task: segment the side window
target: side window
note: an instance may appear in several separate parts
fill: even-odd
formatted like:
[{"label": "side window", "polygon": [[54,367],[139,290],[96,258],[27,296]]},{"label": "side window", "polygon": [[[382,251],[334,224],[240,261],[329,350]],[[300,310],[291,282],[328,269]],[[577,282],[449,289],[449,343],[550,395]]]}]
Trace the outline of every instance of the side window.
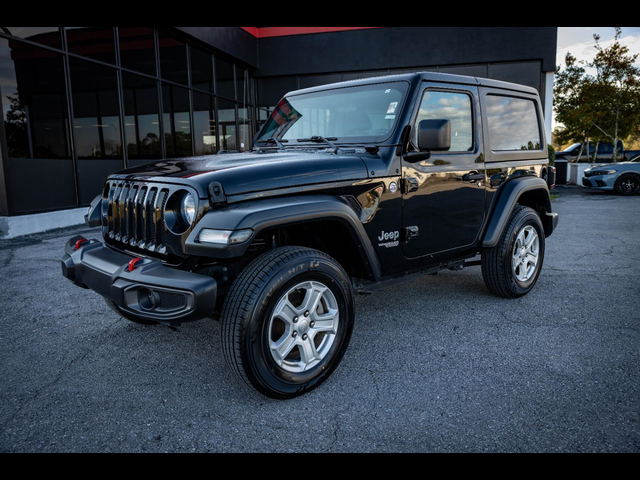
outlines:
[{"label": "side window", "polygon": [[488,95],[486,99],[486,107],[491,148],[494,152],[523,151],[538,151],[542,149],[541,133],[537,111],[536,103],[530,100],[504,96]]},{"label": "side window", "polygon": [[[474,151],[473,126],[473,116],[472,101],[469,95],[462,93],[431,91],[426,91],[423,98],[415,125],[417,127],[422,120],[450,120],[452,125],[452,145],[449,153],[465,153]],[[413,141],[417,146],[417,128],[414,128]]]}]

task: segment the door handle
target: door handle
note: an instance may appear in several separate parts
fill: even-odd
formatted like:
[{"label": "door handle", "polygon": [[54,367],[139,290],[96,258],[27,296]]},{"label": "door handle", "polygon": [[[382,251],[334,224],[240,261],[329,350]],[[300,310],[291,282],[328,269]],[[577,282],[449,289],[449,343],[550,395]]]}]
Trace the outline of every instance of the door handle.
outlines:
[{"label": "door handle", "polygon": [[470,182],[474,183],[476,182],[483,181],[486,179],[486,175],[475,171],[467,174],[462,177],[462,180],[466,182]]}]

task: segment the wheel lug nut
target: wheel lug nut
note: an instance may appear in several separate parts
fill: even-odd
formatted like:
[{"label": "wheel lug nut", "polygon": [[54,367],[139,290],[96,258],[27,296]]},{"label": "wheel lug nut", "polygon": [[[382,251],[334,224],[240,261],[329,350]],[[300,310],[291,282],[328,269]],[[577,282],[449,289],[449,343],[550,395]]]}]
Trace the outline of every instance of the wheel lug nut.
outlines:
[{"label": "wheel lug nut", "polygon": [[307,341],[308,339],[308,335],[305,335],[302,337],[304,341]]},{"label": "wheel lug nut", "polygon": [[294,332],[293,334],[293,338],[297,338],[298,334],[298,332]]},{"label": "wheel lug nut", "polygon": [[310,312],[307,311],[305,314],[305,318],[306,316],[307,318],[310,316]]},{"label": "wheel lug nut", "polygon": [[315,326],[315,322],[311,322],[310,325],[311,328],[314,328]]},{"label": "wheel lug nut", "polygon": [[293,320],[294,324],[300,323],[299,322],[299,318],[297,317],[296,316]]}]

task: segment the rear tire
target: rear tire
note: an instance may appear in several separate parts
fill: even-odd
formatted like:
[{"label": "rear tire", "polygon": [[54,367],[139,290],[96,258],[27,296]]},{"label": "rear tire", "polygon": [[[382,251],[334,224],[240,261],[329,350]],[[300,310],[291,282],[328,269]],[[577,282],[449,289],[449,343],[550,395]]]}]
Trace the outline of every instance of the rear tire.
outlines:
[{"label": "rear tire", "polygon": [[637,175],[631,174],[627,174],[621,176],[617,181],[615,186],[615,190],[618,195],[627,196],[632,196],[637,195],[640,191],[640,179]]},{"label": "rear tire", "polygon": [[483,275],[487,288],[496,295],[504,298],[513,299],[522,297],[530,293],[536,284],[543,265],[545,254],[545,232],[539,216],[536,211],[528,207],[518,206],[513,213],[509,223],[497,247],[486,249],[483,254],[482,263]]},{"label": "rear tire", "polygon": [[222,344],[225,358],[231,370],[246,384],[268,397],[281,400],[291,399],[310,392],[326,381],[339,365],[346,351],[352,334],[354,322],[354,301],[350,278],[336,260],[319,251],[300,247],[286,247],[273,250],[261,256],[248,266],[235,281],[226,299],[222,315]]}]

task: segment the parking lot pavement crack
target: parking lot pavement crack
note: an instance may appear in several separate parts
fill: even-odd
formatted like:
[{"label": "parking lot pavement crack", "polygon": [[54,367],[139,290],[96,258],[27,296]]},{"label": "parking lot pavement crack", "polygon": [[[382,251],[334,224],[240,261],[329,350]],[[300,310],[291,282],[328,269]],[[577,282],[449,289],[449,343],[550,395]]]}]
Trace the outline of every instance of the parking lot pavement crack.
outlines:
[{"label": "parking lot pavement crack", "polygon": [[[67,365],[62,368],[54,380],[48,383],[35,391],[32,396],[22,403],[17,409],[0,427],[0,432],[4,432],[11,423],[17,417],[33,403],[36,402],[45,391],[57,385],[65,376],[68,371],[75,365],[81,362],[92,353],[100,348],[103,342],[99,342],[95,347],[88,349],[70,361]],[[115,322],[100,333],[103,334],[107,332],[112,328],[124,320],[121,318]]]},{"label": "parking lot pavement crack", "polygon": [[[626,247],[630,247],[634,245],[632,245],[623,241],[619,239],[623,244],[611,245],[607,247],[608,251],[599,253],[600,256],[608,257],[616,255],[615,249]],[[578,261],[584,259],[593,257],[593,252],[589,252],[579,256],[574,259]]]},{"label": "parking lot pavement crack", "polygon": [[373,381],[373,384],[375,389],[376,395],[375,399],[376,399],[374,407],[374,413],[373,418],[376,419],[378,418],[378,410],[380,406],[381,400],[380,388],[376,377],[376,372],[370,370],[369,373]]},{"label": "parking lot pavement crack", "polygon": [[328,453],[333,453],[337,452],[336,448],[337,448],[339,440],[339,436],[341,428],[340,420],[338,414],[336,414],[334,421],[335,425],[334,432],[333,430],[333,435],[334,439],[328,450]]},{"label": "parking lot pavement crack", "polygon": [[15,251],[10,249],[7,253],[7,257],[3,260],[2,265],[0,265],[0,269],[4,269],[10,266],[13,261],[15,257]]}]

